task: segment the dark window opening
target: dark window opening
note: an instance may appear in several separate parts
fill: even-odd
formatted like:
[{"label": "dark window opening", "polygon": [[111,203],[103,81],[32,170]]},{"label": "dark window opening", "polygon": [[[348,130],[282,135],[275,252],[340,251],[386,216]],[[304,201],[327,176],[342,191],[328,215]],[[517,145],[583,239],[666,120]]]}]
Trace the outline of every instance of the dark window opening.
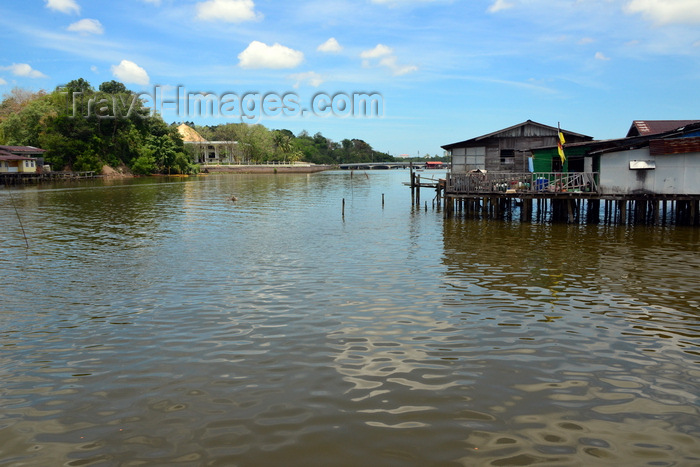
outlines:
[{"label": "dark window opening", "polygon": [[562,170],[562,162],[560,157],[555,155],[552,159],[552,172],[561,172]]},{"label": "dark window opening", "polygon": [[509,165],[513,165],[514,163],[515,150],[513,149],[501,149],[500,154],[500,160],[501,164]]},{"label": "dark window opening", "polygon": [[571,172],[584,172],[584,159],[579,157],[580,158],[573,158],[568,160],[568,171]]}]

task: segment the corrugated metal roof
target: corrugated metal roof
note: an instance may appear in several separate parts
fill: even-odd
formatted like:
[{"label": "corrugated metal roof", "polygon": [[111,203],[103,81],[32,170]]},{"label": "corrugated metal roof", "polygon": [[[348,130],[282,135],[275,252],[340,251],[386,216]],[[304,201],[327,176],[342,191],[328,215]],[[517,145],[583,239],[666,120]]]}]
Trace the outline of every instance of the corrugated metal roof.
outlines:
[{"label": "corrugated metal roof", "polygon": [[[537,132],[525,132],[526,127],[541,129],[547,132],[546,136],[556,136],[559,130],[558,128],[542,124],[528,119],[527,121],[487,134],[466,140],[446,145],[441,147],[446,150],[461,146],[465,144],[475,142],[492,137],[502,135],[506,137],[529,137],[544,136],[541,134],[537,134]],[[592,137],[562,129],[561,131],[565,136],[565,138],[574,136],[575,137],[592,139]],[[514,130],[523,129],[523,131],[518,134],[514,133]]]},{"label": "corrugated metal roof", "polygon": [[42,153],[46,152],[46,150],[38,148],[31,146],[14,146],[0,145],[0,149],[6,152],[15,154],[20,153],[27,153],[29,154]]},{"label": "corrugated metal roof", "polygon": [[696,153],[700,152],[700,137],[688,137],[684,138],[664,139],[651,140],[649,144],[650,151],[650,155],[655,156],[674,154],[679,154]]},{"label": "corrugated metal roof", "polygon": [[662,133],[678,129],[687,125],[700,122],[700,120],[634,120],[626,136],[628,137],[639,136],[644,136]]},{"label": "corrugated metal roof", "polygon": [[25,160],[37,160],[34,158],[28,157],[2,152],[0,152],[0,160],[8,161],[12,160],[16,160],[20,161]]}]

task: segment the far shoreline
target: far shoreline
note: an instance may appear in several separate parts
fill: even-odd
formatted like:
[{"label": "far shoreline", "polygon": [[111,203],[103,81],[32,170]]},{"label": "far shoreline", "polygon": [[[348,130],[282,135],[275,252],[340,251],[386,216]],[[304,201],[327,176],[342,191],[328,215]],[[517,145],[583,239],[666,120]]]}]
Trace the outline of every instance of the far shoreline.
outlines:
[{"label": "far shoreline", "polygon": [[223,173],[261,174],[294,173],[314,173],[336,169],[338,167],[330,165],[300,164],[298,165],[200,165],[200,173],[204,174]]}]

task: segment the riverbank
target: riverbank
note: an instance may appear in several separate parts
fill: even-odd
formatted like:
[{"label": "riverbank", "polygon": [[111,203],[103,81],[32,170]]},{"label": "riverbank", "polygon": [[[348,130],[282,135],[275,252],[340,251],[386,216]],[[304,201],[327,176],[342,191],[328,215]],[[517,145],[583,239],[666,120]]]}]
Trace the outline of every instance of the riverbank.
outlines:
[{"label": "riverbank", "polygon": [[314,173],[334,169],[336,166],[326,165],[304,164],[273,164],[268,165],[201,165],[201,173],[233,173],[256,174],[294,173]]}]

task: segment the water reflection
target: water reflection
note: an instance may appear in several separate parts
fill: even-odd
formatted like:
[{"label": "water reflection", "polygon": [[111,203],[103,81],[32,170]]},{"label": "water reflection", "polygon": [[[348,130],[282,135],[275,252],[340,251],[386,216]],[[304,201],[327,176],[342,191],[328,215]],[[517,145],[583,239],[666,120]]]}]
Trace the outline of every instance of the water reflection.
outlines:
[{"label": "water reflection", "polygon": [[0,256],[5,286],[0,289],[0,464],[17,465],[384,465],[485,465],[694,464],[698,458],[698,294],[693,282],[700,260],[697,229],[589,227],[443,219],[438,211],[411,208],[409,191],[400,184],[408,174],[330,172],[311,175],[237,175],[32,188],[14,191],[32,247],[27,253],[10,204],[0,202],[0,216],[7,220]]},{"label": "water reflection", "polygon": [[[697,460],[698,452],[691,441],[698,434],[693,426],[697,417],[697,373],[681,362],[690,360],[698,351],[697,294],[683,278],[699,265],[694,232],[679,230],[669,231],[651,241],[647,235],[618,228],[577,227],[562,225],[507,224],[498,222],[445,221],[446,306],[452,307],[476,346],[470,357],[482,364],[480,384],[507,398],[487,403],[495,421],[484,423],[468,437],[481,459],[495,458],[489,465],[567,464],[574,458],[584,463],[617,462],[635,459],[658,463]],[[679,259],[674,268],[667,268],[669,257]],[[637,428],[629,426],[631,419],[638,420]]]}]

